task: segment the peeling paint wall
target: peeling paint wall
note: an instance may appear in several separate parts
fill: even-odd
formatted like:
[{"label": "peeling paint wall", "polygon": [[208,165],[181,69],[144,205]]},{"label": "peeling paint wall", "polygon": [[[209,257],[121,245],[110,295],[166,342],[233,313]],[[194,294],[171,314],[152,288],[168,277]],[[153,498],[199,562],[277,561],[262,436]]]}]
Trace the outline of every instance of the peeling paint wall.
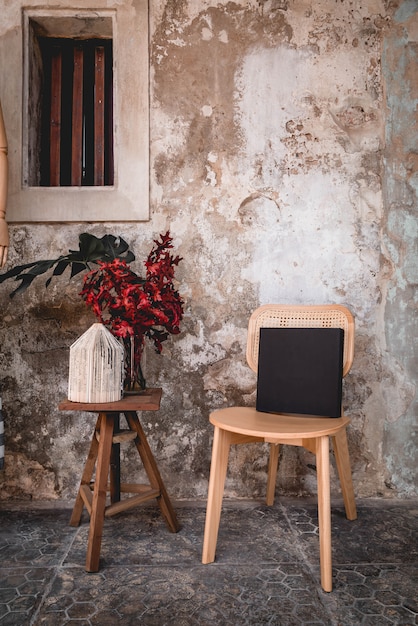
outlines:
[{"label": "peeling paint wall", "polygon": [[[245,363],[246,324],[252,309],[265,302],[346,304],[356,317],[356,352],[354,366],[345,383],[345,406],[352,419],[349,438],[356,491],[359,496],[406,497],[417,495],[416,466],[417,274],[417,60],[418,6],[416,2],[307,0],[269,0],[215,3],[208,0],[156,1],[151,3],[150,76],[151,221],[131,224],[11,224],[10,266],[44,257],[52,258],[76,245],[80,232],[121,234],[136,252],[138,271],[156,235],[169,227],[182,260],[177,276],[187,309],[181,335],[165,343],[161,357],[147,350],[147,380],[164,391],[161,411],[142,416],[170,495],[183,498],[206,497],[212,429],[207,420],[211,409],[255,401],[255,377]],[[56,406],[67,395],[68,347],[94,321],[79,298],[80,280],[57,279],[46,291],[42,283],[9,301],[10,284],[0,285],[0,386],[5,414],[6,468],[0,475],[0,498],[74,498],[94,420],[90,414],[62,414]],[[231,453],[226,493],[231,496],[262,495],[265,490],[267,447],[242,445]],[[296,448],[283,447],[279,485],[282,494],[314,493],[316,489],[312,456]],[[9,135],[16,117],[5,94],[8,81],[20,81],[11,66],[0,73],[0,94]],[[134,452],[123,450],[123,465],[131,480],[137,477]],[[0,28],[0,46],[11,35]],[[339,493],[334,471],[332,493]]]},{"label": "peeling paint wall", "polygon": [[386,461],[390,484],[393,489],[411,493],[416,485],[418,436],[417,427],[418,406],[416,388],[418,365],[418,299],[417,295],[418,275],[418,155],[418,3],[409,1],[401,5],[394,15],[393,26],[384,43],[383,64],[387,97],[387,108],[384,191],[386,212],[383,233],[383,243],[391,263],[391,274],[386,287],[385,331],[386,345],[385,360],[392,364],[388,388],[382,390],[388,411],[384,429],[383,454]]}]

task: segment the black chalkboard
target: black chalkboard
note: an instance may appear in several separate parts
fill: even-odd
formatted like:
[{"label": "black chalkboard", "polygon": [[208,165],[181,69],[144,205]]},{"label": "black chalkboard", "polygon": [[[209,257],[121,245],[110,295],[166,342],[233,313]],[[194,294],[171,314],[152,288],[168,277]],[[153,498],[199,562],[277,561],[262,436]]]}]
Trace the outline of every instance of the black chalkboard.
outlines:
[{"label": "black chalkboard", "polygon": [[319,415],[329,417],[341,417],[341,410],[344,330],[337,328],[261,328],[259,351],[256,407],[259,411],[279,413],[289,413]]}]

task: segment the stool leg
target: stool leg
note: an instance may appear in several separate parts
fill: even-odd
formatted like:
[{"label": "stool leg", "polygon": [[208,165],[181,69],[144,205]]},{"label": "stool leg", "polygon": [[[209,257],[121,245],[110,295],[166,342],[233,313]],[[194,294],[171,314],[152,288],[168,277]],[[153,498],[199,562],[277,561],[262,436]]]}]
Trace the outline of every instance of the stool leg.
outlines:
[{"label": "stool leg", "polygon": [[177,520],[176,514],[172,506],[153,455],[144,432],[137,416],[136,412],[126,412],[124,414],[130,428],[138,434],[135,443],[151,485],[154,488],[159,490],[160,495],[157,499],[158,504],[165,519],[168,527],[171,532],[177,532],[180,527]]},{"label": "stool leg", "polygon": [[[110,465],[110,500],[112,504],[120,501],[120,496],[121,492],[120,487],[120,443],[112,443]],[[119,433],[120,424],[119,413],[114,413],[114,434]]]},{"label": "stool leg", "polygon": [[91,572],[97,572],[99,568],[100,552],[106,501],[107,486],[113,433],[114,419],[113,414],[101,413],[100,438],[97,461],[96,474],[89,531],[86,564],[86,571]]},{"label": "stool leg", "polygon": [[79,526],[84,504],[81,494],[81,490],[86,486],[89,488],[93,473],[98,453],[98,449],[99,445],[96,436],[96,432],[99,428],[101,419],[99,414],[96,423],[95,430],[94,430],[87,459],[85,465],[80,483],[80,485],[70,520],[70,526]]}]

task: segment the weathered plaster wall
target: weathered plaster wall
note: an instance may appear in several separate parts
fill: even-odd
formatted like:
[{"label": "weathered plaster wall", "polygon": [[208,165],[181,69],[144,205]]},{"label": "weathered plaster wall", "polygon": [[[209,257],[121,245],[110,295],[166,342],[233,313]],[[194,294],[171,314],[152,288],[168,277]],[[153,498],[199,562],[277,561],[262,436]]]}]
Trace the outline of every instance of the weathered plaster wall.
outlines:
[{"label": "weathered plaster wall", "polygon": [[386,124],[386,135],[384,191],[386,212],[383,233],[383,243],[392,264],[392,272],[387,285],[385,314],[386,346],[385,361],[389,354],[393,364],[389,389],[393,389],[395,380],[400,389],[405,389],[405,394],[397,396],[384,390],[384,397],[389,409],[384,426],[383,451],[393,488],[406,492],[411,491],[411,483],[416,485],[418,440],[417,423],[418,407],[416,389],[416,377],[418,370],[418,316],[417,312],[418,256],[418,157],[417,153],[418,105],[418,2],[406,2],[395,12],[393,26],[385,41],[383,63],[387,97],[388,114]]},{"label": "weathered plaster wall", "polygon": [[[338,302],[349,306],[357,319],[356,362],[345,384],[345,401],[351,415],[350,444],[356,490],[360,496],[416,496],[416,363],[417,358],[416,307],[417,176],[416,149],[416,34],[418,30],[418,3],[337,1],[276,0],[215,3],[207,0],[161,1],[151,2],[150,114],[151,152],[151,221],[134,224],[11,225],[12,245],[9,265],[56,255],[76,245],[79,232],[122,234],[136,251],[138,270],[156,235],[169,227],[182,258],[177,278],[187,306],[182,334],[164,345],[162,357],[147,351],[147,377],[151,384],[165,388],[162,409],[143,418],[169,491],[175,497],[206,497],[212,430],[207,420],[210,409],[255,400],[255,378],[244,362],[247,317],[256,306],[265,302],[306,303]],[[78,297],[80,282],[57,279],[47,291],[42,284],[9,301],[9,285],[0,285],[0,382],[6,421],[6,469],[1,478],[1,498],[73,498],[88,445],[93,416],[59,413],[56,405],[66,394],[69,346],[93,321]],[[258,446],[240,446],[231,456],[226,494],[244,496],[264,493],[267,450]],[[279,487],[286,495],[315,492],[315,474],[309,454],[290,447],[283,450]],[[11,68],[1,65],[0,98],[11,81],[20,81]],[[131,452],[124,452],[127,469],[133,471]],[[14,112],[3,107],[6,121],[15,119]]]}]

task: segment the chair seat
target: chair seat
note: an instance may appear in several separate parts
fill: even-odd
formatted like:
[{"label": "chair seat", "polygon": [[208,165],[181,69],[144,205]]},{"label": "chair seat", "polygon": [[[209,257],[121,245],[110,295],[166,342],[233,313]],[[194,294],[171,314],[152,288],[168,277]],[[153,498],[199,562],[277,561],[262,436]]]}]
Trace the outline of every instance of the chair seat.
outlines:
[{"label": "chair seat", "polygon": [[333,418],[291,414],[269,413],[261,412],[251,407],[230,407],[213,411],[210,415],[210,422],[221,429],[238,434],[262,438],[266,441],[300,438],[307,439],[333,435],[345,428],[350,421],[348,417]]}]

